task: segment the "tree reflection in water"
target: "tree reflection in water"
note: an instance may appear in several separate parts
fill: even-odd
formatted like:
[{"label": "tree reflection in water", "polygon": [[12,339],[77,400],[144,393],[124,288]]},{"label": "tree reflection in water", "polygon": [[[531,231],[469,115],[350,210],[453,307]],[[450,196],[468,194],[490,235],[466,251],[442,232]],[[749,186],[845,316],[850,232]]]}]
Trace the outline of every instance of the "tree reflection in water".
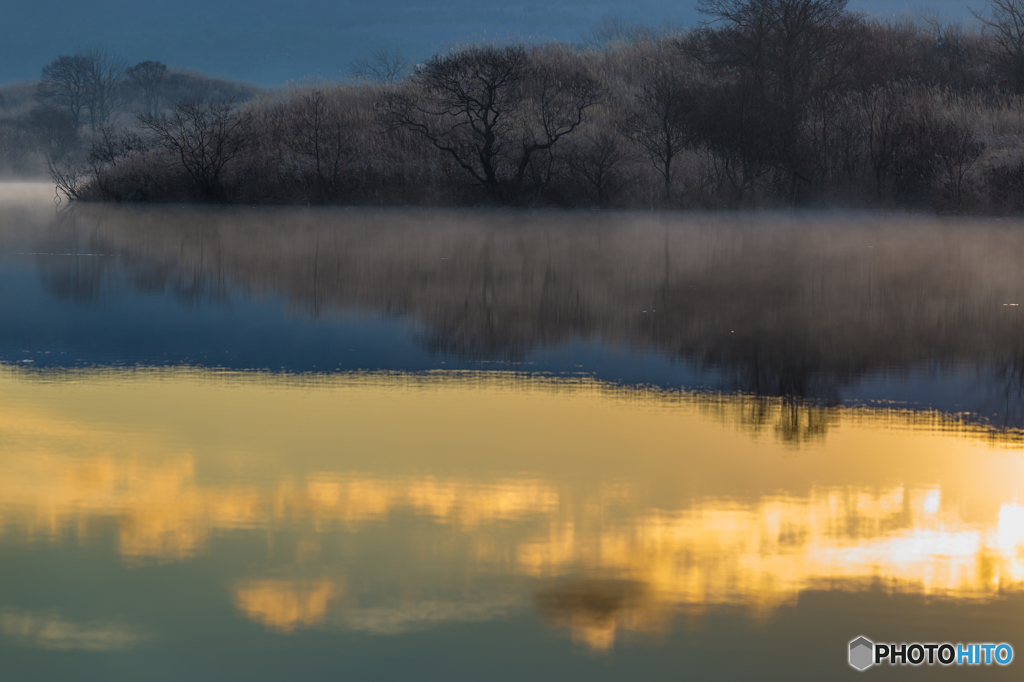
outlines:
[{"label": "tree reflection in water", "polygon": [[[139,291],[166,291],[182,302],[230,305],[233,298],[283,297],[296,314],[316,319],[351,312],[406,319],[417,325],[421,346],[433,353],[471,360],[521,361],[534,350],[577,341],[678,360],[720,375],[723,390],[829,405],[840,403],[844,390],[872,376],[896,377],[968,367],[982,370],[980,395],[963,410],[1008,426],[1024,424],[1018,367],[1024,308],[1004,305],[1024,297],[1024,238],[1019,228],[1005,223],[871,215],[845,217],[835,214],[682,214],[388,210],[276,210],[82,206],[55,216],[39,216],[26,249],[36,253],[90,253],[104,257],[37,257],[36,266],[54,296],[83,306],[113,293],[124,277]],[[10,251],[24,235],[23,222],[0,224],[0,244]]]}]

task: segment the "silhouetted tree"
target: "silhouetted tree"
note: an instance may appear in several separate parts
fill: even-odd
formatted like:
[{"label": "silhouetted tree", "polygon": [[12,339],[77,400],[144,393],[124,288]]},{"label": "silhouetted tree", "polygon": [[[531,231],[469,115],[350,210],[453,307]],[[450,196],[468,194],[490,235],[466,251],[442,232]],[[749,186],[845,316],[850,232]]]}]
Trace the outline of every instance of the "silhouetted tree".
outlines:
[{"label": "silhouetted tree", "polygon": [[[58,191],[69,200],[78,200],[83,198],[85,189],[88,185],[89,178],[86,177],[85,169],[79,165],[47,161],[46,168]],[[97,178],[91,178],[94,183]]]},{"label": "silhouetted tree", "polygon": [[107,49],[92,49],[83,54],[87,67],[87,82],[88,104],[91,128],[95,130],[109,121],[112,114],[118,110],[123,102],[120,90],[128,64]]},{"label": "silhouetted tree", "polygon": [[941,123],[936,117],[933,103],[925,94],[909,98],[901,105],[899,123],[896,130],[895,149],[893,158],[892,175],[896,200],[902,204],[925,205],[933,191],[934,181],[939,169],[938,145],[940,141],[938,134]]},{"label": "silhouetted tree", "polygon": [[494,198],[503,197],[502,183],[511,183],[516,192],[522,189],[527,170],[536,153],[550,151],[557,142],[577,128],[583,121],[584,112],[596,103],[601,91],[599,84],[582,71],[558,71],[533,62],[523,45],[476,46],[433,57],[414,74],[410,87],[386,94],[382,102],[384,120],[392,128],[404,128],[415,133],[449,156]]},{"label": "silhouetted tree", "polygon": [[652,63],[643,73],[632,98],[628,113],[618,125],[619,131],[626,137],[634,141],[656,168],[663,180],[665,201],[671,201],[673,159],[693,141],[688,120],[693,106],[694,95],[684,74],[682,65],[662,55],[656,55],[651,59]]},{"label": "silhouetted tree", "polygon": [[862,41],[862,19],[846,10],[848,0],[701,0],[697,10],[712,17],[712,23],[719,25],[703,32],[705,50],[702,56],[709,64],[743,76],[761,90],[761,98],[775,106],[781,119],[776,131],[780,137],[776,144],[781,151],[781,169],[789,175],[791,195],[794,199],[798,182],[810,183],[812,175],[805,169],[800,147],[800,131],[807,119],[812,100],[843,87],[856,64]]},{"label": "silhouetted tree", "polygon": [[387,84],[393,84],[402,80],[407,72],[409,67],[408,62],[399,49],[378,48],[370,58],[362,57],[355,60],[350,64],[349,69],[350,76],[361,81],[369,81]]},{"label": "silhouetted tree", "polygon": [[111,125],[106,125],[98,128],[96,137],[90,146],[86,161],[90,176],[95,178],[96,187],[105,195],[120,200],[127,198],[120,195],[118,191],[105,181],[119,165],[130,158],[133,154],[146,152],[149,147],[145,139],[134,130],[117,128]]},{"label": "silhouetted tree", "polygon": [[964,186],[966,177],[983,153],[985,145],[966,124],[956,121],[945,121],[936,132],[936,142],[935,146],[939,169],[945,189],[949,193],[953,209],[961,210],[964,202]]},{"label": "silhouetted tree", "polygon": [[869,160],[873,172],[876,199],[882,200],[886,185],[886,181],[894,166],[901,138],[900,132],[904,121],[904,106],[909,95],[908,88],[902,84],[885,84],[860,93],[858,100],[863,118],[861,126],[863,131]]},{"label": "silhouetted tree", "polygon": [[990,43],[985,51],[985,56],[991,64],[1000,70],[1013,90],[1018,93],[1024,93],[1024,0],[990,0],[989,14],[972,10],[973,14],[983,25],[990,39]]},{"label": "silhouetted tree", "polygon": [[139,118],[140,127],[151,134],[154,144],[172,153],[179,161],[182,169],[190,179],[200,198],[204,200],[217,200],[223,197],[222,176],[225,166],[239,154],[248,140],[248,127],[252,119],[251,114],[238,111],[231,99],[207,103],[200,99],[182,101],[174,106],[169,114],[157,117],[145,116]]},{"label": "silhouetted tree", "polygon": [[[558,142],[575,131],[583,124],[586,111],[603,99],[605,90],[586,70],[571,52],[562,48],[551,48],[542,55],[534,54],[530,61],[526,78],[522,86],[523,103],[519,120],[518,144],[510,158],[518,160],[515,166],[514,185],[516,191],[522,191],[527,169],[532,169],[535,192],[539,193],[551,179],[551,164],[553,160],[553,149]],[[545,167],[534,166],[534,162],[539,156],[548,160]]]},{"label": "silhouetted tree", "polygon": [[160,112],[161,97],[166,85],[167,77],[167,66],[159,61],[145,60],[131,67],[126,71],[127,85],[143,100],[146,116],[157,116]]},{"label": "silhouetted tree", "polygon": [[128,158],[133,152],[145,152],[149,147],[145,140],[136,132],[130,129],[119,129],[108,125],[100,128],[96,139],[90,146],[87,161],[94,175],[98,175],[103,169],[115,166],[122,160]]},{"label": "silhouetted tree", "polygon": [[618,136],[609,131],[605,131],[598,134],[592,139],[573,146],[568,156],[568,164],[571,172],[580,177],[594,190],[598,205],[606,205],[609,201],[609,192],[624,155]]},{"label": "silhouetted tree", "polygon": [[732,206],[741,203],[748,191],[754,189],[758,181],[781,164],[784,152],[781,146],[783,135],[779,129],[784,123],[784,113],[777,104],[765,98],[761,89],[746,77],[704,84],[701,94],[701,103],[696,114],[690,118],[695,139],[712,153],[712,165],[717,172],[719,183],[723,180],[729,184]]},{"label": "silhouetted tree", "polygon": [[51,106],[65,109],[71,116],[76,127],[80,127],[82,111],[88,107],[91,96],[91,86],[90,65],[88,59],[82,54],[61,56],[43,68],[37,94],[39,100]]},{"label": "silhouetted tree", "polygon": [[508,147],[510,134],[514,127],[514,116],[521,103],[520,83],[526,75],[528,60],[526,50],[521,46],[511,45],[501,48],[492,46],[476,47],[435,56],[414,74],[411,88],[387,95],[383,102],[385,121],[391,126],[411,130],[451,157],[493,196],[499,196],[499,164]]},{"label": "silhouetted tree", "polygon": [[353,125],[347,114],[345,105],[321,88],[314,88],[296,95],[290,110],[286,143],[291,151],[311,164],[315,175],[320,201],[325,203],[338,192],[344,167],[351,160],[353,148]]}]

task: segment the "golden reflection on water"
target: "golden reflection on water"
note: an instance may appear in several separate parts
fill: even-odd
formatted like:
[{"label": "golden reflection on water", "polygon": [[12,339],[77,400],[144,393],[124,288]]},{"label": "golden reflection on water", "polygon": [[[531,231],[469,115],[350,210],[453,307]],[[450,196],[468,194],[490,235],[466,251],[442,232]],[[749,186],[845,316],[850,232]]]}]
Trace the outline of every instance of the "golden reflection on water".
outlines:
[{"label": "golden reflection on water", "polygon": [[[527,607],[593,650],[609,649],[622,632],[664,634],[681,611],[694,616],[718,606],[741,608],[753,618],[767,618],[809,590],[881,589],[933,598],[987,602],[1024,589],[1024,506],[1017,489],[1024,466],[1015,438],[959,426],[940,417],[834,409],[807,422],[829,424],[795,446],[786,429],[750,428],[774,420],[792,423],[792,406],[762,402],[753,421],[750,399],[623,390],[587,381],[516,378],[497,374],[353,375],[317,380],[177,371],[47,374],[0,370],[0,543],[101,543],[113,530],[118,554],[127,566],[187,561],[202,554],[216,555],[217,537],[247,533],[267,544],[264,568],[233,576],[225,587],[239,614],[280,634],[327,625],[387,634],[441,622],[487,620]],[[370,539],[390,552],[334,554],[323,549],[331,538]]]},{"label": "golden reflection on water", "polygon": [[329,605],[338,595],[339,590],[333,582],[326,580],[307,582],[269,579],[245,581],[235,589],[235,601],[237,606],[247,617],[272,629],[287,633],[299,627],[309,627],[320,623],[324,620]]}]

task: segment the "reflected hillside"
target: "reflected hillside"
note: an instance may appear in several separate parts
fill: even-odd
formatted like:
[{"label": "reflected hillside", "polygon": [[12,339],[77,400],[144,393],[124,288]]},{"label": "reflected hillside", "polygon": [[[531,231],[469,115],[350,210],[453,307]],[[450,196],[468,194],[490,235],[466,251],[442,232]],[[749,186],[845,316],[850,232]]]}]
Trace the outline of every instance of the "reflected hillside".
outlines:
[{"label": "reflected hillside", "polygon": [[93,372],[55,375],[0,372],[0,443],[0,546],[108,548],[130,571],[153,564],[219,561],[220,590],[239,615],[277,634],[329,627],[386,634],[450,623],[494,620],[527,609],[590,649],[610,649],[624,632],[642,636],[666,633],[680,615],[695,620],[716,609],[737,609],[751,619],[768,619],[814,590],[881,592],[985,604],[1024,591],[1024,511],[1017,490],[1024,468],[1018,449],[998,448],[940,421],[834,407],[828,440],[810,440],[799,452],[748,425],[743,399],[667,396],[576,381],[512,379],[506,375],[342,376],[319,380],[182,371]]},{"label": "reflected hillside", "polygon": [[5,250],[27,237],[32,254],[99,254],[79,257],[34,256],[39,273],[54,296],[79,303],[99,301],[123,273],[138,290],[170,292],[180,301],[229,301],[239,297],[283,297],[296,315],[317,319],[352,311],[411,320],[418,324],[420,343],[432,352],[473,359],[519,360],[536,348],[583,340],[686,360],[722,373],[734,390],[834,401],[839,386],[870,373],[899,373],[913,367],[946,368],[967,364],[986,368],[1018,409],[1024,366],[1024,276],[1024,235],[1016,224],[865,215],[849,219],[835,214],[685,214],[363,210],[311,211],[86,207],[59,215],[26,236],[21,221],[3,227]]}]

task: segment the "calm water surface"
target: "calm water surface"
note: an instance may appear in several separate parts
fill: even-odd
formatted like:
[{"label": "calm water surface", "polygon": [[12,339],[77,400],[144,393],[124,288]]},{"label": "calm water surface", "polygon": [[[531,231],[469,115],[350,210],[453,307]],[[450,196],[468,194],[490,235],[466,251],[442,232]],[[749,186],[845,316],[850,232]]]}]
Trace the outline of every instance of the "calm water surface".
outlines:
[{"label": "calm water surface", "polygon": [[[701,214],[81,207],[55,211],[49,187],[0,185],[0,680],[207,680],[360,679],[517,680],[840,679],[859,675],[846,665],[846,643],[860,634],[877,641],[1008,642],[1024,657],[1024,302],[1024,223],[866,214]],[[1010,677],[1024,659],[1004,668],[873,668],[862,674],[881,678]]]}]

